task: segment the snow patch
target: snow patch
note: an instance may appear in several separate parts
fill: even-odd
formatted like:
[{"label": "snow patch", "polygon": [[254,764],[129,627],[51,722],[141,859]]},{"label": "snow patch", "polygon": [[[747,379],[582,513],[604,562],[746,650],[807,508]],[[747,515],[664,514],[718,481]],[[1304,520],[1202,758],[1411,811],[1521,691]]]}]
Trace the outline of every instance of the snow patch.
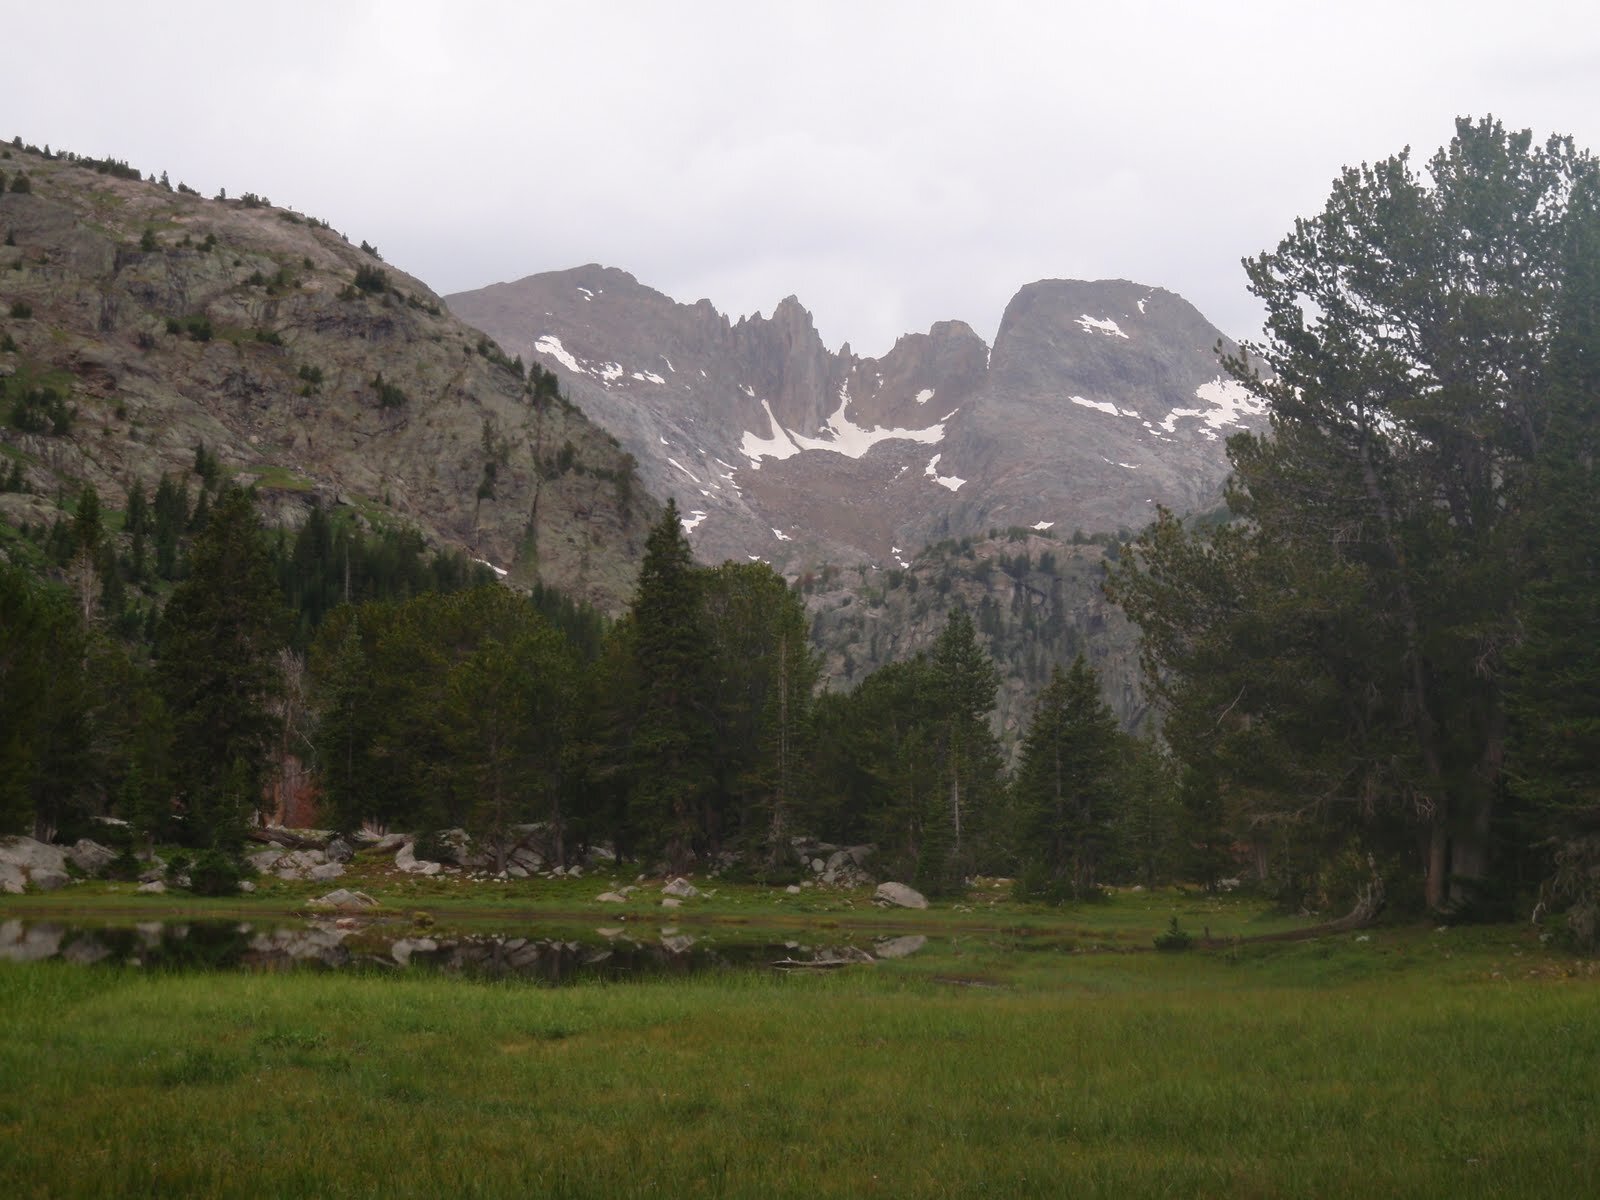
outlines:
[{"label": "snow patch", "polygon": [[755,398],[755,394],[753,388],[747,384],[741,384],[739,390],[743,392],[748,398]]},{"label": "snow patch", "polygon": [[839,407],[825,420],[823,433],[832,434],[831,438],[810,438],[792,432],[788,434],[795,444],[804,449],[830,450],[854,459],[862,458],[872,446],[887,440],[906,440],[928,444],[936,444],[944,439],[944,427],[942,423],[920,430],[894,428],[864,428],[853,423],[845,414],[849,402],[848,383],[841,385],[839,393]]},{"label": "snow patch", "polygon": [[1081,396],[1075,395],[1068,397],[1072,403],[1106,413],[1113,416],[1120,415],[1119,411],[1115,405],[1108,402],[1090,400]]},{"label": "snow patch", "polygon": [[576,289],[583,294],[586,301],[591,301],[594,297],[595,293],[590,290],[580,285]]},{"label": "snow patch", "polygon": [[780,541],[788,541],[793,540],[790,536],[773,527],[772,531],[775,537]]},{"label": "snow patch", "polygon": [[936,466],[943,454],[936,454],[932,458],[925,469],[925,475],[937,483],[953,492],[957,491],[967,480],[953,476],[945,477],[941,476],[937,473]]},{"label": "snow patch", "polygon": [[1120,337],[1127,340],[1128,336],[1113,319],[1105,318],[1094,318],[1084,314],[1077,319],[1077,323],[1087,332],[1098,332],[1111,336]]},{"label": "snow patch", "polygon": [[1123,468],[1133,470],[1139,469],[1138,464],[1133,464],[1122,462],[1118,462],[1116,465]]},{"label": "snow patch", "polygon": [[565,349],[559,338],[552,335],[543,335],[534,341],[534,350],[553,358],[571,371],[582,373],[587,373],[586,369],[578,359]]},{"label": "snow patch", "polygon": [[1046,531],[1053,527],[1056,522],[1050,521],[1044,521],[1042,520],[1032,525],[1031,528],[1037,531]]},{"label": "snow patch", "polygon": [[669,359],[664,354],[659,357],[661,357],[667,368],[670,373],[675,373],[675,369]]},{"label": "snow patch", "polygon": [[1237,380],[1218,378],[1196,388],[1196,397],[1211,406],[1207,408],[1173,408],[1159,427],[1169,433],[1176,432],[1176,421],[1185,418],[1199,418],[1204,427],[1198,431],[1209,440],[1217,440],[1219,430],[1230,425],[1242,425],[1244,415],[1255,416],[1265,412],[1265,404],[1260,399],[1249,394]]},{"label": "snow patch", "polygon": [[915,398],[916,402],[920,405],[925,404],[935,396],[935,389],[922,389],[917,394]]},{"label": "snow patch", "polygon": [[488,560],[476,557],[473,561],[487,567],[500,578],[506,577],[509,573],[507,569],[500,568]]},{"label": "snow patch", "polygon": [[681,525],[685,533],[691,533],[708,515],[704,510],[694,510],[688,517],[680,518]]},{"label": "snow patch", "polygon": [[740,448],[742,453],[750,459],[753,468],[759,469],[762,459],[766,457],[782,460],[799,453],[800,449],[778,423],[767,400],[762,400],[761,404],[768,418],[770,434],[767,438],[761,438],[752,432],[747,431],[743,435]]},{"label": "snow patch", "polygon": [[671,457],[667,458],[668,463],[682,472],[697,484],[703,482],[684,466]]},{"label": "snow patch", "polygon": [[662,376],[652,372],[631,372],[630,377],[636,380],[661,384],[666,382]]}]

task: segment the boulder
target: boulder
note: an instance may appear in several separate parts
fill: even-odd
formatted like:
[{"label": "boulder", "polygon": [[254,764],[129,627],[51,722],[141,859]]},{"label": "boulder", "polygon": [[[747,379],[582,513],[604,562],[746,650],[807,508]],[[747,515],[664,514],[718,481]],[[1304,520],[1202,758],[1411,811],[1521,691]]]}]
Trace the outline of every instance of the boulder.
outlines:
[{"label": "boulder", "polygon": [[662,891],[663,896],[673,897],[681,899],[694,898],[701,895],[699,890],[682,877],[676,877],[663,886]]},{"label": "boulder", "polygon": [[30,874],[37,869],[65,872],[66,855],[60,848],[40,842],[27,836],[0,841],[0,862],[9,863]]},{"label": "boulder", "polygon": [[93,877],[101,874],[117,857],[117,852],[110,848],[86,838],[77,841],[67,852],[67,856],[74,865],[86,875]]},{"label": "boulder", "polygon": [[786,894],[793,895],[800,895],[802,889],[797,885],[792,884],[786,886],[784,890]]},{"label": "boulder", "polygon": [[907,935],[878,941],[874,946],[874,954],[881,959],[896,959],[908,956],[922,949],[928,940],[924,935]]},{"label": "boulder", "polygon": [[24,892],[26,884],[26,876],[20,867],[8,862],[0,862],[0,893],[20,894]]},{"label": "boulder", "polygon": [[886,882],[879,884],[874,894],[874,900],[889,905],[915,909],[925,909],[929,906],[926,898],[914,889],[899,882]]},{"label": "boulder", "polygon": [[239,891],[242,893],[252,893],[257,890],[257,886],[253,881],[247,880],[239,882]]},{"label": "boulder", "polygon": [[358,909],[376,907],[379,902],[365,893],[341,888],[333,891],[321,897],[307,901],[310,906],[340,909]]},{"label": "boulder", "polygon": [[398,833],[391,833],[384,835],[376,840],[372,847],[374,851],[380,854],[394,853],[413,839],[409,835]]},{"label": "boulder", "polygon": [[305,873],[305,878],[312,881],[328,881],[342,876],[346,870],[342,862],[332,861],[309,868]]},{"label": "boulder", "polygon": [[627,903],[627,897],[613,891],[608,891],[601,894],[596,898],[597,902],[610,903]]},{"label": "boulder", "polygon": [[30,881],[34,887],[41,891],[53,891],[68,885],[71,881],[71,877],[64,871],[55,870],[47,868],[37,868],[30,873]]},{"label": "boulder", "polygon": [[282,849],[269,849],[247,855],[246,861],[250,863],[258,873],[273,870],[284,855]]},{"label": "boulder", "polygon": [[682,906],[682,899],[674,896],[668,896],[663,898],[660,902],[661,907],[668,908],[676,908]]},{"label": "boulder", "polygon": [[166,892],[166,885],[161,879],[157,879],[142,884],[135,889],[136,892],[142,894],[162,894]]},{"label": "boulder", "polygon": [[408,841],[402,845],[396,855],[394,862],[397,869],[407,873],[427,875],[437,875],[442,868],[442,864],[415,858],[413,843]]},{"label": "boulder", "polygon": [[353,856],[353,848],[342,838],[335,837],[330,842],[323,852],[329,862],[343,863],[348,862]]}]

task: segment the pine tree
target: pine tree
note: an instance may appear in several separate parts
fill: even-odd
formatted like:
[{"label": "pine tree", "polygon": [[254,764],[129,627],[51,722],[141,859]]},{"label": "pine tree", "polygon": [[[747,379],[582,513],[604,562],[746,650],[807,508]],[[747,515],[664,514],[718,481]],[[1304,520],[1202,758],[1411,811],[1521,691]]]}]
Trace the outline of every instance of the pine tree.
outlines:
[{"label": "pine tree", "polygon": [[710,800],[714,750],[713,646],[702,616],[700,587],[675,503],[670,500],[660,520],[650,532],[635,598],[631,607],[633,651],[641,690],[632,746],[632,805],[642,835],[666,857],[673,871],[686,870],[706,830],[704,818]]},{"label": "pine tree", "polygon": [[175,589],[163,615],[158,644],[160,677],[175,737],[176,780],[195,845],[234,849],[258,799],[275,726],[268,705],[280,686],[276,654],[284,644],[286,621],[261,526],[248,493],[231,485],[219,494],[205,527],[192,544],[189,577]]},{"label": "pine tree", "polygon": [[1038,698],[1024,743],[1013,789],[1014,803],[1026,835],[1022,853],[1048,881],[1046,893],[1058,897],[1067,889],[1076,900],[1094,892],[1111,836],[1114,772],[1118,764],[1121,736],[1115,716],[1102,699],[1097,676],[1080,654],[1065,675],[1057,667]]}]

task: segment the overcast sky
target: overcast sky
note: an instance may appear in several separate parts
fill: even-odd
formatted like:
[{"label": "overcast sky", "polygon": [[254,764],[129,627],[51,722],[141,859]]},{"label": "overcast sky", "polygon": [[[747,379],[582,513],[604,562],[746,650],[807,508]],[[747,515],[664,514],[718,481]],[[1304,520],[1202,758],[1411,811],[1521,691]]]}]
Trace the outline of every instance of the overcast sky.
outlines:
[{"label": "overcast sky", "polygon": [[598,260],[688,303],[704,296],[735,318],[797,293],[829,344],[880,355],[900,334],[959,317],[991,341],[1006,302],[1020,285],[1041,278],[1128,278],[1180,292],[1232,336],[1253,336],[1260,324],[1238,260],[1274,246],[1296,217],[1318,211],[1341,164],[1383,158],[1409,144],[1423,158],[1449,139],[1455,115],[1493,113],[1513,127],[1568,134],[1600,150],[1600,14],[1577,2],[1103,3],[712,3],[277,1],[262,4],[58,0],[7,7],[0,79],[0,133],[118,159],[213,193],[253,191],[323,219],[444,294]]}]

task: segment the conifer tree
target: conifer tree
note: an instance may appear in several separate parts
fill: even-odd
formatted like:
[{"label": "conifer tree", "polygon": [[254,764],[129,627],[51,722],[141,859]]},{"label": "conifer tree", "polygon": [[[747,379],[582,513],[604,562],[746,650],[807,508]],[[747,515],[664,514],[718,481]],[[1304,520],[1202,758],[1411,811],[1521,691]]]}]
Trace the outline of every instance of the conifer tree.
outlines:
[{"label": "conifer tree", "polygon": [[714,762],[714,700],[711,675],[713,648],[702,614],[700,586],[676,505],[671,499],[648,537],[638,587],[631,609],[633,650],[640,690],[632,744],[632,803],[642,835],[666,857],[673,871],[685,870],[692,859],[704,830]]},{"label": "conifer tree", "polygon": [[1057,666],[1036,702],[1013,786],[1013,799],[1025,834],[1023,854],[1048,881],[1046,891],[1057,898],[1067,889],[1075,899],[1093,893],[1111,836],[1114,772],[1118,762],[1121,736],[1115,716],[1102,699],[1097,676],[1080,653],[1064,675]]},{"label": "conifer tree", "polygon": [[258,797],[275,727],[268,705],[280,686],[276,655],[285,642],[286,618],[262,529],[249,494],[232,485],[220,493],[204,528],[191,548],[189,577],[175,589],[164,613],[158,641],[160,678],[174,733],[176,781],[194,844],[227,850],[235,848]]}]

